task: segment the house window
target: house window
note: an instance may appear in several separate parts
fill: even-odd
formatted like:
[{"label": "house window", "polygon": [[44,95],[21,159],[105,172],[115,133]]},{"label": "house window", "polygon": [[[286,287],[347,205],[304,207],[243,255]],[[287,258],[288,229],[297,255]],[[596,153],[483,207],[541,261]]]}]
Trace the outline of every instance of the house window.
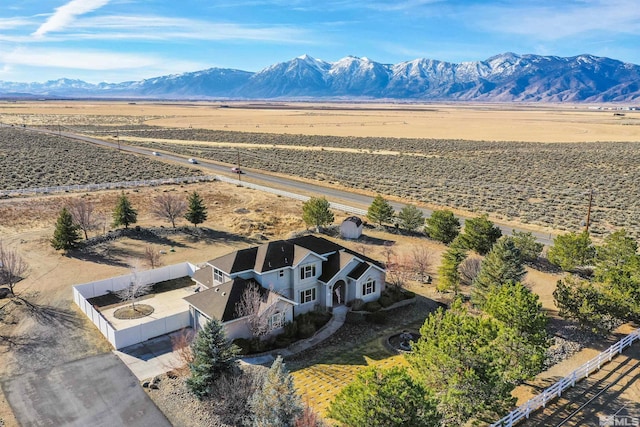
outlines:
[{"label": "house window", "polygon": [[214,268],[213,273],[214,281],[220,283],[224,283],[224,273],[220,270],[216,268]]},{"label": "house window", "polygon": [[278,274],[279,274],[279,277],[284,277],[284,270],[280,270]]},{"label": "house window", "polygon": [[300,271],[301,273],[301,280],[307,279],[310,278],[315,277],[316,273],[316,268],[315,264],[307,264],[309,265],[302,266]]},{"label": "house window", "polygon": [[316,290],[315,288],[311,288],[300,292],[300,303],[302,304],[315,301],[316,299]]},{"label": "house window", "polygon": [[375,280],[371,279],[370,279],[362,285],[362,294],[363,296],[371,294],[375,292]]},{"label": "house window", "polygon": [[284,326],[284,322],[285,314],[283,313],[277,312],[269,317],[268,322],[268,327],[270,331],[276,329],[282,328]]}]

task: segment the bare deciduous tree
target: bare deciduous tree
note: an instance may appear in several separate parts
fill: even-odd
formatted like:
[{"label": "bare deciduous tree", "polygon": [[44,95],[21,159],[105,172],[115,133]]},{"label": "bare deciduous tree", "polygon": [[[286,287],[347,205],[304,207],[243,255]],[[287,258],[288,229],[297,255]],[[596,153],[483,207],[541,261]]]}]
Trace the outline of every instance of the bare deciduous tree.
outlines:
[{"label": "bare deciduous tree", "polygon": [[88,231],[94,230],[99,227],[99,222],[94,214],[95,204],[90,201],[83,198],[69,199],[68,205],[68,209],[72,216],[74,223],[83,231],[86,241],[88,238]]},{"label": "bare deciduous tree", "polygon": [[365,256],[367,255],[368,246],[363,243],[361,243],[356,246],[356,250],[361,254]]},{"label": "bare deciduous tree", "polygon": [[294,427],[326,427],[328,426],[324,421],[320,415],[318,415],[310,405],[307,400],[304,404],[303,412],[295,421]]},{"label": "bare deciduous tree", "polygon": [[131,306],[135,311],[135,301],[140,297],[147,294],[151,291],[154,284],[152,283],[144,284],[138,272],[137,266],[138,262],[137,262],[132,265],[131,281],[129,285],[125,288],[121,290],[114,292],[118,297],[124,301],[131,302]]},{"label": "bare deciduous tree", "polygon": [[478,257],[469,257],[464,260],[458,267],[460,282],[465,285],[469,286],[471,285],[481,269],[482,259]]},{"label": "bare deciduous tree", "polygon": [[259,337],[264,335],[270,331],[270,317],[277,312],[277,298],[274,291],[270,291],[262,290],[259,285],[251,282],[244,291],[240,300],[236,304],[236,313],[239,318],[246,317],[247,325],[253,337]]},{"label": "bare deciduous tree", "polygon": [[171,342],[173,353],[175,356],[175,363],[170,367],[177,375],[185,377],[190,373],[190,365],[194,359],[193,353],[191,347],[195,334],[192,329],[182,328],[177,334],[171,335]]},{"label": "bare deciduous tree", "polygon": [[387,269],[386,276],[389,283],[401,289],[413,277],[413,269],[411,265],[411,261],[405,256],[401,257],[394,257],[387,263],[386,268]]},{"label": "bare deciduous tree", "polygon": [[250,368],[244,368],[238,372],[229,372],[221,374],[215,381],[213,389],[213,397],[216,403],[211,410],[227,425],[240,426],[251,426],[251,416],[250,401],[252,397],[262,386],[268,371],[255,367]]},{"label": "bare deciduous tree", "polygon": [[151,269],[153,269],[161,265],[160,252],[152,246],[148,245],[149,246],[145,246],[144,254],[143,256],[146,263]]},{"label": "bare deciduous tree", "polygon": [[173,228],[176,227],[175,223],[176,219],[182,217],[188,208],[185,200],[179,196],[167,193],[163,193],[155,198],[153,203],[152,210],[153,214],[159,219],[164,219],[171,223]]},{"label": "bare deciduous tree", "polygon": [[422,245],[420,246],[414,246],[411,251],[409,259],[410,264],[412,268],[419,276],[421,282],[425,282],[425,277],[427,273],[432,266],[433,262],[433,254],[426,246]]},{"label": "bare deciduous tree", "polygon": [[395,254],[395,252],[393,248],[394,242],[392,241],[385,241],[382,251],[384,256],[385,256],[386,261],[386,265],[389,266],[392,262],[392,258]]},{"label": "bare deciduous tree", "polygon": [[15,248],[7,248],[0,240],[0,280],[2,284],[7,285],[11,293],[14,294],[14,288],[16,283],[23,279],[29,268],[29,266]]}]

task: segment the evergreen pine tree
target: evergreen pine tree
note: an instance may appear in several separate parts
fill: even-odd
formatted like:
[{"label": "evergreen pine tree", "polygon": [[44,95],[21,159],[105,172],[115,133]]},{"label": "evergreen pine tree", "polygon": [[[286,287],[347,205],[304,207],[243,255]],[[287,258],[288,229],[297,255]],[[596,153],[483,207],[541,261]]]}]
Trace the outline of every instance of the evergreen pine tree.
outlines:
[{"label": "evergreen pine tree", "polygon": [[129,225],[137,222],[137,212],[132,206],[129,200],[123,192],[118,200],[116,207],[113,213],[113,225],[117,227],[123,224],[126,229]]},{"label": "evergreen pine tree", "polygon": [[530,344],[548,347],[549,343],[548,337],[546,329],[548,321],[547,315],[539,301],[539,296],[520,283],[509,281],[499,287],[494,287],[487,293],[484,308],[484,312],[503,322],[510,327],[516,329]]},{"label": "evergreen pine tree", "polygon": [[456,245],[452,245],[443,255],[441,265],[438,270],[439,280],[437,286],[437,291],[444,291],[452,289],[457,296],[460,283],[459,265],[467,258],[467,252]]},{"label": "evergreen pine tree", "polygon": [[520,232],[513,230],[510,238],[513,239],[515,246],[520,250],[522,259],[525,262],[534,262],[541,255],[544,245],[538,242],[531,232]]},{"label": "evergreen pine tree", "polygon": [[261,388],[257,390],[250,402],[254,419],[254,427],[293,427],[297,418],[302,414],[303,408],[300,398],[297,394],[293,383],[293,379],[287,370],[284,364],[281,356],[278,356],[272,365]]},{"label": "evergreen pine tree", "polygon": [[487,293],[494,287],[499,287],[510,281],[519,283],[526,273],[521,257],[520,252],[515,245],[513,239],[505,238],[498,241],[484,259],[482,263],[480,271],[473,283],[473,299],[475,303],[481,306],[485,303]]},{"label": "evergreen pine tree", "polygon": [[436,407],[437,403],[431,391],[427,389],[410,375],[406,368],[394,367],[387,370],[382,370],[374,366],[359,373],[354,381],[341,390],[336,396],[329,408],[328,415],[332,418],[338,420],[351,427],[419,427],[440,426],[440,418]]},{"label": "evergreen pine tree", "polygon": [[191,374],[187,381],[187,386],[191,392],[201,399],[211,394],[213,385],[215,381],[222,373],[229,372],[235,369],[237,365],[236,355],[238,351],[237,347],[228,340],[223,325],[216,319],[211,319],[198,334],[192,346],[193,360],[189,365]]},{"label": "evergreen pine tree", "polygon": [[367,218],[371,221],[380,225],[384,223],[389,223],[393,219],[394,211],[393,207],[381,195],[377,195],[368,209],[367,214]]},{"label": "evergreen pine tree", "polygon": [[471,219],[465,221],[464,233],[459,236],[461,244],[467,249],[474,250],[481,255],[485,255],[489,252],[496,241],[502,236],[502,231],[491,222],[486,214],[479,217]]},{"label": "evergreen pine tree", "polygon": [[67,250],[75,247],[80,238],[79,230],[77,225],[73,223],[73,219],[71,214],[66,207],[63,207],[58,217],[53,237],[50,241],[55,250]]},{"label": "evergreen pine tree", "polygon": [[459,234],[460,230],[460,220],[454,216],[453,212],[446,210],[436,210],[426,220],[425,233],[431,238],[442,242],[446,244],[452,243]]},{"label": "evergreen pine tree", "polygon": [[330,203],[323,197],[320,198],[312,197],[302,205],[303,215],[303,220],[307,226],[314,226],[318,229],[323,226],[330,225],[334,220],[334,216],[330,209]]},{"label": "evergreen pine tree", "polygon": [[416,206],[412,205],[405,205],[398,214],[399,226],[403,229],[409,231],[413,231],[425,224],[423,213]]},{"label": "evergreen pine tree", "polygon": [[201,196],[195,191],[188,196],[188,207],[187,212],[184,217],[195,226],[202,223],[208,218],[207,209]]},{"label": "evergreen pine tree", "polygon": [[558,235],[554,240],[553,246],[549,248],[547,256],[548,260],[553,264],[558,266],[566,271],[571,271],[580,266],[589,265],[593,260],[595,253],[595,249],[589,235],[588,230],[581,233],[575,233],[571,232],[563,235]]}]

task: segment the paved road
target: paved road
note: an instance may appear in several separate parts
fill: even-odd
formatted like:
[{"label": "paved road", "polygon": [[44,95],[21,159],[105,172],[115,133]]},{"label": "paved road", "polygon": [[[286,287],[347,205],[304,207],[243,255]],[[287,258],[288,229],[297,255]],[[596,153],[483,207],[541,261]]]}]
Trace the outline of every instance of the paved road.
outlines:
[{"label": "paved road", "polygon": [[23,426],[110,427],[116,426],[139,427],[171,427],[170,423],[141,387],[137,379],[115,354],[108,353],[71,362],[51,368],[47,368],[17,376],[3,382],[2,387],[18,421]]},{"label": "paved road", "polygon": [[[293,178],[273,175],[257,170],[251,170],[249,174],[242,175],[241,179],[265,186],[278,188],[290,192],[314,196],[324,196],[330,201],[344,204],[350,206],[365,209],[371,204],[373,198],[353,191],[338,189],[304,181]],[[62,136],[95,144],[133,153],[152,156],[152,149],[122,144],[118,141],[112,142],[76,134],[66,131],[55,131],[32,128],[23,128],[24,130]],[[512,227],[495,222],[504,235],[510,235],[513,229],[520,231],[531,231],[538,241],[548,246],[553,244],[553,235],[525,229]],[[237,175],[230,173],[230,166],[198,159],[199,163],[196,167],[218,174]],[[169,161],[185,165],[194,166],[189,164],[186,157],[170,153],[163,152],[161,156],[154,157],[158,160]],[[393,209],[400,210],[405,204],[392,202]],[[430,216],[432,211],[425,208],[420,208],[426,216]],[[461,217],[463,224],[466,217]]]}]

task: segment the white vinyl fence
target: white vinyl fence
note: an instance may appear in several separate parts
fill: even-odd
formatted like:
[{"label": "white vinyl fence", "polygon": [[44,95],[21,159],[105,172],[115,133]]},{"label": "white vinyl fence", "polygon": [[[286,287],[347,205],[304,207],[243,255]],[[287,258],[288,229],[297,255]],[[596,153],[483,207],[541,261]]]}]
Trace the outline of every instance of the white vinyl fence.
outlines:
[{"label": "white vinyl fence", "polygon": [[[73,291],[74,301],[114,347],[115,349],[119,349],[190,326],[190,316],[188,310],[169,316],[129,327],[116,330],[87,300],[126,288],[131,282],[134,276],[130,274],[74,286]],[[156,283],[168,280],[176,279],[187,276],[192,277],[197,267],[189,262],[182,263],[136,273],[138,279],[145,284]]]},{"label": "white vinyl fence", "polygon": [[573,372],[522,405],[497,422],[492,424],[491,427],[510,427],[525,419],[529,418],[530,414],[540,408],[544,408],[551,401],[560,396],[567,389],[575,386],[575,384],[601,368],[601,366],[609,362],[617,355],[636,341],[640,339],[640,329],[637,329],[598,355],[598,356],[584,364]]}]

